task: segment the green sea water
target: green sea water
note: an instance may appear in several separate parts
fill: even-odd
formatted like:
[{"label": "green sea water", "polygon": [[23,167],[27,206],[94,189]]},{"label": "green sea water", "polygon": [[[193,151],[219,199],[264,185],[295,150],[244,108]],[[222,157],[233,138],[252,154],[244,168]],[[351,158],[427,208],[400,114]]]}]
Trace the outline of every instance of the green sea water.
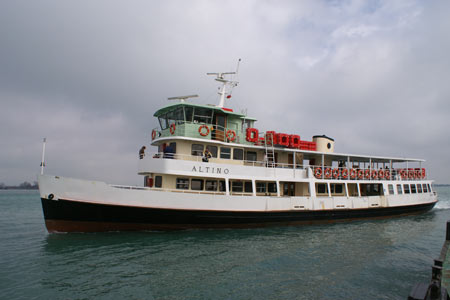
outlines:
[{"label": "green sea water", "polygon": [[0,299],[366,299],[406,299],[413,285],[418,282],[429,282],[434,258],[438,257],[445,238],[445,222],[450,219],[450,187],[436,187],[440,202],[431,212],[422,215],[371,221],[363,221],[326,225],[229,230],[194,230],[174,232],[104,233],[76,234],[48,234],[45,228],[38,191],[0,191]]}]

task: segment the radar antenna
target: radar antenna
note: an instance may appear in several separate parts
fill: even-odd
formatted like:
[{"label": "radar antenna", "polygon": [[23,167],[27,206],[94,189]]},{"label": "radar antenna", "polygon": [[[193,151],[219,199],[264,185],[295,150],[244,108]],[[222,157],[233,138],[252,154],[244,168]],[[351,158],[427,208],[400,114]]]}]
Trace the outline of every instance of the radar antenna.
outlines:
[{"label": "radar antenna", "polygon": [[[239,59],[237,65],[236,71],[234,72],[209,73],[206,74],[209,75],[214,75],[216,76],[215,80],[221,83],[222,83],[222,87],[220,88],[218,93],[220,96],[220,101],[217,107],[222,108],[224,107],[225,101],[225,96],[227,93],[231,93],[232,89],[238,85],[238,81],[229,80],[225,79],[225,75],[236,75],[238,74],[239,66],[241,59]],[[230,95],[229,94],[228,98],[232,96]],[[229,87],[228,91],[227,87]]]},{"label": "radar antenna", "polygon": [[180,100],[180,102],[184,102],[189,98],[194,98],[199,96],[197,95],[185,95],[187,96],[183,96],[171,97],[167,99],[170,100]]}]

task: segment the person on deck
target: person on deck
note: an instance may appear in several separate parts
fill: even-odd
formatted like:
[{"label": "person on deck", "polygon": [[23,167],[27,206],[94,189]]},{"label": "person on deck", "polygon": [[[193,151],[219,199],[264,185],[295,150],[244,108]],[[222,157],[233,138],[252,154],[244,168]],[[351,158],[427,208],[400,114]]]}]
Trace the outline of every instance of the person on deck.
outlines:
[{"label": "person on deck", "polygon": [[208,148],[206,148],[204,152],[204,155],[202,159],[203,162],[209,162],[209,160],[211,157],[212,156]]},{"label": "person on deck", "polygon": [[139,151],[139,158],[142,159],[143,159],[145,155],[145,151],[146,147],[144,146],[143,145]]}]

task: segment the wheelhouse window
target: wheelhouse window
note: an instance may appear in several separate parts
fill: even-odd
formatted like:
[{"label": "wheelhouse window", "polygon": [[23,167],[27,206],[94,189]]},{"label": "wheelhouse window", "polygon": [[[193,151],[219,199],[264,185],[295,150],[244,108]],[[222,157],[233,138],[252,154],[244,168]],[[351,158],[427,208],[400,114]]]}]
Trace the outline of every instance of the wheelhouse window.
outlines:
[{"label": "wheelhouse window", "polygon": [[184,109],[185,114],[185,118],[186,122],[192,122],[193,120],[193,107],[189,106],[186,106]]},{"label": "wheelhouse window", "polygon": [[388,187],[389,194],[393,195],[394,193],[394,188],[392,184],[389,184]]},{"label": "wheelhouse window", "polygon": [[246,161],[255,162],[257,161],[257,153],[252,151],[246,151],[245,154],[245,159]]},{"label": "wheelhouse window", "polygon": [[177,178],[176,181],[176,189],[181,189],[185,190],[189,189],[189,179],[185,178]]},{"label": "wheelhouse window", "polygon": [[201,156],[203,155],[204,147],[202,144],[192,144],[191,153],[192,156]]},{"label": "wheelhouse window", "polygon": [[157,188],[161,188],[162,186],[162,176],[155,176],[155,187]]},{"label": "wheelhouse window", "polygon": [[233,160],[243,160],[244,156],[244,150],[239,148],[234,148],[233,151]]},{"label": "wheelhouse window", "polygon": [[212,124],[213,110],[205,108],[197,107],[195,107],[194,110],[193,122],[195,123],[199,123]]},{"label": "wheelhouse window", "polygon": [[203,179],[192,179],[191,182],[191,189],[194,190],[203,190],[203,183],[204,183]]},{"label": "wheelhouse window", "polygon": [[220,158],[223,159],[230,159],[231,157],[231,148],[225,147],[221,147],[220,150]]},{"label": "wheelhouse window", "polygon": [[218,147],[216,146],[206,146],[206,150],[207,148],[211,154],[211,157],[216,158],[217,158],[218,152]]},{"label": "wheelhouse window", "polygon": [[405,184],[403,185],[404,191],[405,194],[410,194],[410,191],[409,184]]},{"label": "wheelhouse window", "polygon": [[402,190],[402,186],[398,184],[397,187],[397,194],[402,194],[403,193]]}]

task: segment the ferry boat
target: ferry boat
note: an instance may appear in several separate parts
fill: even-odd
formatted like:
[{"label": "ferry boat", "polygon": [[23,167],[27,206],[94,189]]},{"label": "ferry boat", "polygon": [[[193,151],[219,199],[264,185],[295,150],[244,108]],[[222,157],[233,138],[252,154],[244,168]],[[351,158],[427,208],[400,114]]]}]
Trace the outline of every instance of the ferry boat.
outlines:
[{"label": "ferry boat", "polygon": [[257,127],[255,119],[226,107],[224,103],[237,83],[230,78],[237,72],[211,73],[220,84],[218,105],[202,105],[191,102],[196,95],[168,98],[176,101],[154,112],[160,126],[151,131],[151,144],[156,151],[140,151],[138,174],[143,176],[143,186],[112,185],[103,182],[43,175],[45,144],[43,150],[42,169],[38,179],[40,194],[46,226],[49,232],[80,232],[154,230],[175,230],[197,228],[239,228],[288,225],[343,221],[371,218],[380,218],[421,213],[431,210],[437,202],[437,195],[423,165],[424,160],[419,159],[335,153],[335,139],[324,135],[316,135],[310,140],[303,140],[298,133],[261,132]]}]

